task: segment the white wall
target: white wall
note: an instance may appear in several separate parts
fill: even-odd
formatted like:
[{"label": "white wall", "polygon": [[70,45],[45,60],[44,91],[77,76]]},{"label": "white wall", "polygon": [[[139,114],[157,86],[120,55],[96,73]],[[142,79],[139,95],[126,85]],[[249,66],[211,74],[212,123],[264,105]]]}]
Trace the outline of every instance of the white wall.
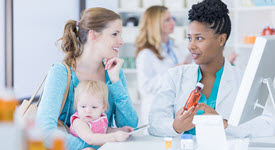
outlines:
[{"label": "white wall", "polygon": [[4,40],[4,18],[5,14],[4,16],[5,11],[4,6],[4,0],[1,0],[0,3],[0,89],[2,89],[4,87],[5,83],[4,77],[5,73],[4,64],[5,63],[4,58],[4,47],[5,49],[4,45],[5,41]]},{"label": "white wall", "polygon": [[86,0],[86,8],[101,7],[102,7],[115,11],[118,9],[118,0]]},{"label": "white wall", "polygon": [[31,0],[14,0],[14,87],[15,93],[18,98],[28,97],[32,94],[47,72],[52,64],[58,61],[62,60],[63,55],[62,51],[55,46],[56,40],[60,38],[63,32],[64,25],[68,19],[79,20],[79,1],[75,0],[49,0],[45,1]]}]

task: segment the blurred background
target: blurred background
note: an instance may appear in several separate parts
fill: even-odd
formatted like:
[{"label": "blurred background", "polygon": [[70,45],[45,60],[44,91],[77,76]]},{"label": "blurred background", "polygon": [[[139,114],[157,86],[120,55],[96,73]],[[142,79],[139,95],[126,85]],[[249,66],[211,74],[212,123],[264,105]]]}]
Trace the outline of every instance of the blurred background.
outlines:
[{"label": "blurred background", "polygon": [[[63,55],[60,49],[56,47],[55,43],[62,35],[64,25],[68,19],[79,20],[81,12],[84,8],[99,7],[104,7],[113,10],[121,15],[123,23],[123,39],[125,43],[120,49],[119,55],[125,60],[123,67],[127,78],[129,91],[134,104],[140,104],[136,80],[135,60],[134,56],[136,50],[134,46],[134,42],[138,32],[138,25],[140,18],[145,10],[152,5],[166,5],[176,21],[175,31],[172,36],[175,40],[178,46],[187,49],[187,38],[186,34],[188,26],[188,11],[194,3],[196,3],[200,0],[22,0],[0,0],[0,7],[0,88],[2,91],[7,88],[12,88],[16,96],[20,100],[31,96],[51,66],[54,62],[62,61]],[[275,0],[222,0],[228,5],[232,22],[232,31],[229,40],[226,45],[224,55],[228,56],[230,52],[235,52],[238,56],[234,64],[241,69],[244,70],[248,61],[256,36],[264,35],[275,34],[274,26],[275,24]]]}]

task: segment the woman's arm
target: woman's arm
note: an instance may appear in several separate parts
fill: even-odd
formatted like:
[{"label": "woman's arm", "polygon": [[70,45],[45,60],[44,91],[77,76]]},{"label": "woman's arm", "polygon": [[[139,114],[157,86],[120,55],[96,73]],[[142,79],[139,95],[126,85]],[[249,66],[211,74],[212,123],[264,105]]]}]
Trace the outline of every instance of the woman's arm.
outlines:
[{"label": "woman's arm", "polygon": [[[38,110],[37,114],[36,123],[41,130],[42,130],[45,136],[45,142],[47,147],[50,148],[51,144],[50,142],[51,140],[52,135],[57,129],[57,123],[58,117],[66,87],[67,83],[67,71],[64,65],[60,63],[57,63],[51,68],[49,72],[46,80],[43,94]],[[88,146],[84,141],[69,134],[65,133],[64,133],[66,144],[68,149],[80,149],[84,148]],[[65,103],[64,110],[67,108]],[[68,92],[72,92],[71,88]],[[62,121],[66,121],[66,118],[63,120]],[[69,115],[67,119],[69,119]]]},{"label": "woman's arm", "polygon": [[136,111],[134,108],[127,89],[127,85],[124,73],[123,72],[121,68],[119,75],[120,80],[112,84],[109,84],[108,87],[112,97],[114,101],[115,107],[115,116],[114,116],[117,127],[129,126],[134,128],[137,127],[138,121],[138,116]]}]

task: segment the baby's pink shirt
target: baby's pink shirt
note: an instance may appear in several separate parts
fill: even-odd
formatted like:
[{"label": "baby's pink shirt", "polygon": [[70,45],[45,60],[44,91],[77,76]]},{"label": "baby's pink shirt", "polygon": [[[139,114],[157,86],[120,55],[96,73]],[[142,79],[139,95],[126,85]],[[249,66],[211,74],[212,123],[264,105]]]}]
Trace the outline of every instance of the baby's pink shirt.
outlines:
[{"label": "baby's pink shirt", "polygon": [[[108,120],[106,114],[102,113],[101,116],[101,117],[94,121],[87,122],[89,126],[93,133],[102,133],[102,134],[106,133],[108,126]],[[78,137],[79,137],[75,132],[72,125],[73,121],[77,118],[79,118],[78,112],[76,112],[71,116],[70,120],[71,124],[70,128],[70,132],[73,136]]]}]

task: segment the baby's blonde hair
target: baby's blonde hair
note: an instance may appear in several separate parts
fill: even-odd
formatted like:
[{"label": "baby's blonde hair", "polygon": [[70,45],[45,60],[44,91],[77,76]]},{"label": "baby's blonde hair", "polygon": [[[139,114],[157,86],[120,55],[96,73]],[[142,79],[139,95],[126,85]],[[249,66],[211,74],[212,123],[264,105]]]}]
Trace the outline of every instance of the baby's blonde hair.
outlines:
[{"label": "baby's blonde hair", "polygon": [[79,96],[84,93],[88,93],[94,95],[99,98],[102,98],[104,107],[107,108],[108,104],[108,89],[107,85],[103,82],[101,81],[97,81],[87,80],[79,83],[75,90],[74,101],[74,108],[77,109],[77,104],[79,100]]}]

